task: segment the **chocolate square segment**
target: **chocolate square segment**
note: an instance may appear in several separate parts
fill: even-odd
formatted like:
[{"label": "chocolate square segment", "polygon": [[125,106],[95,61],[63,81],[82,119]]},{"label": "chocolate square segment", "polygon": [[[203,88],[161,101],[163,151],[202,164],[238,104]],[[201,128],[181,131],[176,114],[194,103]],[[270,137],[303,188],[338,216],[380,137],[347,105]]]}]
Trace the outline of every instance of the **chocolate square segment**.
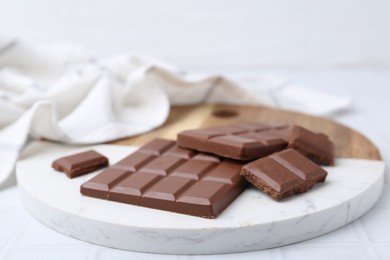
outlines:
[{"label": "chocolate square segment", "polygon": [[162,154],[170,148],[174,146],[175,144],[175,142],[170,140],[160,139],[155,139],[153,140],[142,147],[140,148],[140,152],[145,153],[151,154],[157,156]]},{"label": "chocolate square segment", "polygon": [[194,151],[187,149],[181,148],[176,144],[168,150],[165,154],[166,155],[168,155],[185,159],[189,159],[195,155]]},{"label": "chocolate square segment", "polygon": [[152,154],[144,153],[135,153],[126,157],[114,165],[113,166],[114,168],[123,169],[128,171],[135,172],[140,169],[154,159],[156,156]]},{"label": "chocolate square segment", "polygon": [[155,139],[95,177],[81,185],[80,192],[86,196],[114,201],[152,208],[208,218],[214,218],[219,214],[244,190],[246,183],[240,175],[241,163],[221,159],[217,157],[186,150],[177,146],[174,141]]},{"label": "chocolate square segment", "polygon": [[239,182],[241,179],[238,173],[240,173],[242,166],[242,165],[235,162],[228,161],[224,161],[218,165],[207,174],[203,179],[209,181],[225,183],[233,185]]},{"label": "chocolate square segment", "polygon": [[189,160],[188,160],[179,167],[172,172],[171,176],[178,176],[196,180],[200,180],[204,175],[217,165],[217,163],[209,161]]},{"label": "chocolate square segment", "polygon": [[186,190],[187,190],[194,181],[190,179],[173,176],[168,176],[160,181],[146,192],[143,196],[145,198],[152,198],[160,202],[163,200],[167,200],[175,202],[179,195],[180,195]]},{"label": "chocolate square segment", "polygon": [[191,130],[181,132],[178,136],[178,144],[182,147],[204,152],[210,153],[227,158],[246,161],[260,158],[268,155],[274,152],[282,150],[286,148],[291,128],[287,126],[279,126],[262,123],[245,123],[247,124],[234,125],[217,127]]},{"label": "chocolate square segment", "polygon": [[276,153],[264,158],[262,158],[247,164],[242,168],[241,175],[258,188],[276,200],[279,201],[292,195],[305,192],[312,188],[317,182],[323,182],[328,173],[319,166],[304,156],[294,149],[288,149],[281,152]]},{"label": "chocolate square segment", "polygon": [[89,193],[94,194],[95,197],[99,198],[108,199],[110,189],[113,189],[114,185],[118,183],[131,174],[127,171],[122,169],[108,168],[82,185],[81,188],[85,193]]},{"label": "chocolate square segment", "polygon": [[219,157],[214,155],[203,153],[197,153],[191,158],[194,160],[207,161],[216,162],[218,163],[222,161],[223,160]]},{"label": "chocolate square segment", "polygon": [[330,139],[324,134],[320,133],[316,133],[302,127],[298,126],[293,126],[292,129],[288,146],[289,148],[293,148],[297,150],[304,155],[313,161],[319,164],[324,165],[334,165],[334,145]]},{"label": "chocolate square segment", "polygon": [[230,157],[239,158],[254,157],[258,155],[260,150],[263,146],[258,141],[253,139],[241,136],[235,135],[227,135],[216,137],[210,140],[207,147],[208,152],[215,154],[230,154]]},{"label": "chocolate square segment", "polygon": [[228,184],[217,182],[202,181],[198,182],[185,192],[177,201],[180,207],[185,208],[191,213],[195,213],[202,216],[207,216],[210,214],[217,214],[226,208],[227,205],[238,196],[239,192],[237,191],[239,190],[231,189]]},{"label": "chocolate square segment", "polygon": [[79,153],[57,159],[52,163],[52,167],[58,171],[64,172],[70,178],[72,178],[83,175],[101,168],[107,166],[109,162],[108,158],[97,152],[93,150],[88,151]]},{"label": "chocolate square segment", "polygon": [[111,192],[111,196],[114,196],[114,194],[123,195],[129,195],[140,196],[149,188],[153,185],[157,183],[157,181],[161,179],[163,177],[160,175],[145,173],[136,173],[128,176],[121,181],[116,183],[115,187],[112,187]]},{"label": "chocolate square segment", "polygon": [[185,160],[184,159],[170,156],[161,156],[156,158],[142,168],[141,167],[140,171],[150,173],[163,175],[167,175],[182,164]]}]

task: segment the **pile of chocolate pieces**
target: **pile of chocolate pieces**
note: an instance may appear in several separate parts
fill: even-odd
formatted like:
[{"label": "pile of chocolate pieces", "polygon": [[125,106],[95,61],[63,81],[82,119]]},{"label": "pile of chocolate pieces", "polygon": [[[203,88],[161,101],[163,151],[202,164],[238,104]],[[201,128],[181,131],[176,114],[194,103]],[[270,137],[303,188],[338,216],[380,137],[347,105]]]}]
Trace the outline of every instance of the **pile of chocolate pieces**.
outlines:
[{"label": "pile of chocolate pieces", "polygon": [[[208,218],[216,218],[250,183],[277,201],[310,190],[316,183],[325,181],[327,172],[318,165],[334,165],[334,146],[327,136],[321,133],[315,133],[300,126],[278,126],[265,123],[248,123],[225,126],[188,130],[180,133],[176,141],[160,139],[155,139],[148,143],[118,162],[113,164],[80,186],[81,195],[151,208]],[[57,159],[53,163],[53,168],[64,172],[71,178],[108,166],[108,158],[92,150]]]}]

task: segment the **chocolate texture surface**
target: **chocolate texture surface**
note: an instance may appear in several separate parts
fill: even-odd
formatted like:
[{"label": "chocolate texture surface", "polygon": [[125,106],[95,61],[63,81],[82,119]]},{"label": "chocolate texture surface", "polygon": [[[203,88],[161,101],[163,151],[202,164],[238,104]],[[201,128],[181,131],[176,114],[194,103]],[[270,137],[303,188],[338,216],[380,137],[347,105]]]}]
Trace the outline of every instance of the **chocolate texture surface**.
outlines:
[{"label": "chocolate texture surface", "polygon": [[293,148],[297,150],[304,155],[313,161],[319,164],[324,165],[334,165],[334,145],[330,139],[324,134],[320,133],[316,133],[302,127],[294,125],[292,128],[288,146],[288,148]]},{"label": "chocolate texture surface", "polygon": [[58,171],[64,172],[69,178],[73,178],[93,171],[106,166],[109,164],[108,158],[93,150],[88,151],[79,153],[60,158],[52,162],[52,167]]},{"label": "chocolate texture surface", "polygon": [[204,154],[181,148],[173,141],[161,139],[155,139],[120,161],[81,185],[80,191],[84,195],[92,197],[180,213],[207,218],[214,218],[224,210],[245,188],[246,182],[240,175],[242,163]]},{"label": "chocolate texture surface", "polygon": [[257,160],[243,166],[241,173],[246,179],[258,188],[276,200],[279,201],[293,195],[305,192],[312,188],[316,183],[325,181],[327,175],[326,171],[294,149],[288,149]]},{"label": "chocolate texture surface", "polygon": [[251,160],[266,156],[275,152],[283,150],[287,147],[291,129],[289,126],[279,126],[263,123],[247,123],[245,124],[240,124],[191,130],[184,131],[178,134],[178,144],[182,147],[210,153],[224,157],[239,160]]}]

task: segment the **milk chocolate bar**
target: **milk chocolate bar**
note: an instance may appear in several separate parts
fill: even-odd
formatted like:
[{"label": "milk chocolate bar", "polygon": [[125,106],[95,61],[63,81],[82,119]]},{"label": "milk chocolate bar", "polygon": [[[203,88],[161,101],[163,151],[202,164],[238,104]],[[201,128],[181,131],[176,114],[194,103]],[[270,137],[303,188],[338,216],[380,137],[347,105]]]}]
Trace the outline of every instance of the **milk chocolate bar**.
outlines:
[{"label": "milk chocolate bar", "polygon": [[309,130],[299,126],[294,125],[292,128],[288,146],[288,148],[293,148],[297,150],[304,155],[313,161],[319,164],[324,165],[334,165],[334,145],[326,135],[321,133],[315,133]]},{"label": "milk chocolate bar", "polygon": [[108,158],[93,150],[88,151],[79,153],[57,159],[52,163],[52,167],[58,171],[64,172],[69,178],[73,178],[82,175],[96,170],[103,167],[108,166],[109,161]]},{"label": "milk chocolate bar", "polygon": [[264,123],[248,123],[244,124],[240,124],[191,130],[184,131],[178,134],[178,144],[182,147],[192,149],[199,151],[211,153],[223,157],[239,160],[251,160],[260,158],[281,150],[285,149],[287,146],[291,129],[289,126],[277,126]]},{"label": "milk chocolate bar", "polygon": [[242,168],[241,175],[258,188],[270,196],[275,200],[279,201],[293,195],[305,192],[312,188],[317,182],[324,182],[327,175],[326,171],[294,149],[288,149],[257,160],[247,164]]},{"label": "milk chocolate bar", "polygon": [[81,193],[86,196],[157,209],[197,216],[208,218],[214,218],[224,210],[245,188],[246,182],[240,175],[242,164],[234,161],[221,159],[215,156],[199,153],[179,147],[175,141],[155,139],[120,161],[81,185]]}]

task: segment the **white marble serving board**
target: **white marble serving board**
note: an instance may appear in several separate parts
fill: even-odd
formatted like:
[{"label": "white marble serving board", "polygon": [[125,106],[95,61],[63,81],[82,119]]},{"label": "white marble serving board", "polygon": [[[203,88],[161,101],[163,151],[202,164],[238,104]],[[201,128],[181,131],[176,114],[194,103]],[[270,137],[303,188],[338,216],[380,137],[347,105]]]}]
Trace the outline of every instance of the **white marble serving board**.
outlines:
[{"label": "white marble serving board", "polygon": [[243,192],[217,219],[207,219],[140,207],[81,196],[79,189],[81,184],[99,172],[96,172],[73,179],[68,179],[65,174],[54,171],[51,167],[51,162],[56,158],[77,152],[94,149],[108,156],[111,164],[116,162],[133,151],[135,147],[111,145],[102,145],[86,147],[68,146],[46,142],[33,142],[24,152],[22,158],[17,166],[17,179],[22,201],[27,210],[38,220],[45,225],[61,233],[87,242],[120,249],[147,252],[173,254],[213,254],[252,251],[285,245],[316,237],[341,227],[358,218],[370,209],[380,196],[383,186],[385,164],[381,161],[349,159],[337,159],[335,167],[325,167],[329,174],[325,183],[317,185],[309,192],[293,197],[282,202],[276,202],[261,192],[252,187]]}]

